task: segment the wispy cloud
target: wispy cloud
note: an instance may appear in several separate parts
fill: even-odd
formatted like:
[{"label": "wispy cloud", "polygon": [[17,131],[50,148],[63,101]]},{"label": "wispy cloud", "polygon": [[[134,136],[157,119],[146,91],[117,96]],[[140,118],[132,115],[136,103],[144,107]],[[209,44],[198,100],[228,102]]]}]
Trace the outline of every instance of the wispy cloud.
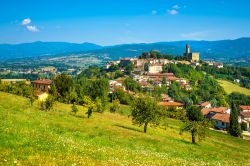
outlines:
[{"label": "wispy cloud", "polygon": [[174,9],[180,9],[181,7],[177,4],[172,7]]},{"label": "wispy cloud", "polygon": [[26,18],[22,21],[22,25],[27,25],[31,23],[31,19],[30,18]]},{"label": "wispy cloud", "polygon": [[26,27],[27,30],[31,32],[39,32],[39,28],[38,30],[37,26],[33,25],[30,25],[32,21],[30,18],[25,18],[24,20],[23,18],[21,25]]},{"label": "wispy cloud", "polygon": [[158,14],[157,13],[157,10],[152,10],[151,14],[154,15]]},{"label": "wispy cloud", "polygon": [[178,11],[174,9],[170,9],[172,10],[168,10],[168,14],[173,15],[179,14],[178,13]]},{"label": "wispy cloud", "polygon": [[27,30],[31,31],[32,32],[39,32],[39,29],[35,26],[28,25],[30,26],[26,26]]}]

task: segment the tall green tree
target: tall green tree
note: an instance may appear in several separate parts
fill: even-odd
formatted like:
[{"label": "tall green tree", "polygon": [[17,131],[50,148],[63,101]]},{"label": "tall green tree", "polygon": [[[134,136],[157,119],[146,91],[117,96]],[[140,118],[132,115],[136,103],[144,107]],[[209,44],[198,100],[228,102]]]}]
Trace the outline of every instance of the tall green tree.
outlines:
[{"label": "tall green tree", "polygon": [[146,97],[142,97],[135,99],[135,100],[132,105],[131,110],[132,108],[132,120],[134,124],[138,124],[139,126],[144,125],[144,133],[148,132],[147,131],[148,124],[150,123],[158,125],[160,116],[159,115],[159,111],[157,103],[152,98]]},{"label": "tall green tree", "polygon": [[195,144],[196,142],[196,138],[197,136],[199,140],[203,140],[205,138],[207,129],[209,125],[208,121],[204,118],[200,110],[201,109],[196,106],[192,106],[187,109],[186,118],[184,121],[184,124],[180,130],[180,134],[181,134],[186,131],[189,131],[191,134],[192,139],[192,143]]},{"label": "tall green tree", "polygon": [[229,129],[229,133],[231,136],[238,137],[241,135],[241,131],[238,120],[238,112],[239,112],[236,107],[234,103],[235,102],[232,102],[231,107],[230,120]]}]

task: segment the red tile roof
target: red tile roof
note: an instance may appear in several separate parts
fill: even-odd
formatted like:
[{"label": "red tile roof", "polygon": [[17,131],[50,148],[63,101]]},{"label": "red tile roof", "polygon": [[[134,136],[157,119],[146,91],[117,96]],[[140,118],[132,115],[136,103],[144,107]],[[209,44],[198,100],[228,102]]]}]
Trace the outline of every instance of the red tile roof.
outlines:
[{"label": "red tile roof", "polygon": [[52,83],[52,81],[48,79],[38,79],[40,80],[31,81],[31,83],[40,84],[51,85]]},{"label": "red tile roof", "polygon": [[147,73],[147,76],[157,76],[155,77],[164,76],[174,76],[174,73]]},{"label": "red tile roof", "polygon": [[241,105],[240,108],[242,110],[250,110],[250,106],[245,106]]},{"label": "red tile roof", "polygon": [[201,110],[203,114],[203,115],[207,115],[211,112],[220,113],[227,113],[225,112],[229,109],[225,107],[217,107],[215,108],[204,108]]},{"label": "red tile roof", "polygon": [[184,106],[184,104],[179,102],[160,102],[159,105],[164,106]]},{"label": "red tile roof", "polygon": [[229,123],[230,115],[231,114],[223,113],[225,114],[217,113],[212,117],[213,120],[217,120],[222,122]]}]

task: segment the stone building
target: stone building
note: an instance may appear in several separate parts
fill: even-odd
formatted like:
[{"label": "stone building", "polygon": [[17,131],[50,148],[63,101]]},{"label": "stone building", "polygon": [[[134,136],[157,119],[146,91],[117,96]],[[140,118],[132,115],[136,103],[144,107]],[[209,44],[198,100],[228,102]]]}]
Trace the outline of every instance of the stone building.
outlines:
[{"label": "stone building", "polygon": [[198,52],[191,52],[190,49],[191,51],[190,46],[188,43],[186,46],[186,52],[184,53],[184,57],[188,60],[192,62],[198,62],[200,59],[200,53]]}]

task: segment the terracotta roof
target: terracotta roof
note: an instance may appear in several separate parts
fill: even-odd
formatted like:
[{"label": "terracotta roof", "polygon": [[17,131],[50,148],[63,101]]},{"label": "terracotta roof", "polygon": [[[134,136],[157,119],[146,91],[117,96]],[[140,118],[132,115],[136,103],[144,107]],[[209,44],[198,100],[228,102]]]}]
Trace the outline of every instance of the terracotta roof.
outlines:
[{"label": "terracotta roof", "polygon": [[211,118],[214,120],[223,121],[221,122],[229,123],[230,115],[231,114],[223,113],[225,114],[217,113]]},{"label": "terracotta roof", "polygon": [[159,105],[164,106],[184,106],[184,104],[179,102],[160,102]]},{"label": "terracotta roof", "polygon": [[242,112],[239,114],[245,118],[250,118],[250,112]]},{"label": "terracotta roof", "polygon": [[199,105],[204,107],[210,104],[210,102],[204,102]]},{"label": "terracotta roof", "polygon": [[31,83],[41,84],[50,85],[52,84],[52,81],[48,79],[41,79],[39,80],[31,81]]},{"label": "terracotta roof", "polygon": [[172,73],[154,73],[156,74],[152,73],[148,73],[147,76],[158,76],[156,77],[163,76],[174,76],[174,74]]},{"label": "terracotta roof", "polygon": [[215,108],[204,108],[201,110],[203,114],[203,115],[207,115],[211,112],[220,113],[227,113],[225,112],[229,109],[225,107],[217,107]]},{"label": "terracotta roof", "polygon": [[168,78],[167,76],[167,80],[174,81],[178,79],[174,76],[169,76]]},{"label": "terracotta roof", "polygon": [[240,108],[242,110],[250,110],[250,106],[245,106],[241,105]]}]

